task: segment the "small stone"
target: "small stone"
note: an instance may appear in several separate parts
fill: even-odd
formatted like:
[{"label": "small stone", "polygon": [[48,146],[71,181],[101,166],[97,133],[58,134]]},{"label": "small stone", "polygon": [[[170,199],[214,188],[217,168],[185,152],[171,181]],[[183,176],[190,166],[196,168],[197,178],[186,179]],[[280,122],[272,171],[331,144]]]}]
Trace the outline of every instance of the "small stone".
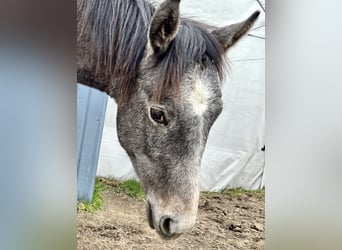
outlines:
[{"label": "small stone", "polygon": [[231,223],[232,224],[230,224],[227,226],[229,230],[236,232],[242,233],[242,229],[241,226],[237,225],[235,225]]},{"label": "small stone", "polygon": [[263,230],[263,225],[260,223],[255,223],[250,227],[253,229],[257,231],[262,232]]},{"label": "small stone", "polygon": [[210,203],[209,200],[206,200],[204,204],[205,209],[206,208],[209,208],[210,207]]}]

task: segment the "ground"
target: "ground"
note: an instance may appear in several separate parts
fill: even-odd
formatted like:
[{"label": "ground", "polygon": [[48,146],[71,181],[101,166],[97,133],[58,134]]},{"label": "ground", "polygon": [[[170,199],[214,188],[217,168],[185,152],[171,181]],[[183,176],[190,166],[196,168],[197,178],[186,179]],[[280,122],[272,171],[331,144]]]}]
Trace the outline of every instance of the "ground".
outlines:
[{"label": "ground", "polygon": [[109,187],[102,194],[104,203],[101,208],[92,213],[83,211],[78,211],[77,218],[78,222],[77,235],[77,249],[159,249],[237,249],[241,250],[258,249],[264,249],[264,196],[262,192],[248,192],[202,193],[199,205],[198,219],[195,228],[190,232],[181,236],[174,240],[167,241],[160,239],[156,232],[149,227],[145,213],[145,203],[141,199],[133,198],[128,195],[124,192],[118,192],[112,185],[106,184]]}]

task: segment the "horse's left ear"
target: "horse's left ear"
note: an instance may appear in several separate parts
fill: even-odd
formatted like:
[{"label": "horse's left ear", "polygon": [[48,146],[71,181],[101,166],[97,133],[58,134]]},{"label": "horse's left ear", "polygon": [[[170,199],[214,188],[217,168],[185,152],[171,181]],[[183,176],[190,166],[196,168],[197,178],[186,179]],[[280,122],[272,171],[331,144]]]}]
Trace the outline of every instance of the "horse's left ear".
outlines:
[{"label": "horse's left ear", "polygon": [[251,28],[258,17],[260,13],[260,11],[255,11],[252,15],[248,17],[245,21],[216,29],[216,30],[212,31],[212,33],[217,39],[220,42],[224,49],[224,51],[226,51],[232,46],[242,37],[246,34],[249,29]]},{"label": "horse's left ear", "polygon": [[176,36],[180,21],[179,12],[179,8],[180,0],[165,0],[156,11],[154,16],[151,22],[149,32],[149,41],[154,53],[158,56],[164,53],[168,48],[170,44]]}]

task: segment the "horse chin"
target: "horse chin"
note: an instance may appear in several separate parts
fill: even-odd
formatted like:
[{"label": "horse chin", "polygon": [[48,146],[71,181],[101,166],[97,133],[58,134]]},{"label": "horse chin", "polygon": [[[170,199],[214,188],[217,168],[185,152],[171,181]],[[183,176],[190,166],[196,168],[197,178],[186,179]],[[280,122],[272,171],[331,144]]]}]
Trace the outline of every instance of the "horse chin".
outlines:
[{"label": "horse chin", "polygon": [[179,233],[181,234],[175,234],[171,236],[166,236],[159,231],[157,229],[157,232],[159,236],[162,240],[173,240],[178,238],[183,234]]}]

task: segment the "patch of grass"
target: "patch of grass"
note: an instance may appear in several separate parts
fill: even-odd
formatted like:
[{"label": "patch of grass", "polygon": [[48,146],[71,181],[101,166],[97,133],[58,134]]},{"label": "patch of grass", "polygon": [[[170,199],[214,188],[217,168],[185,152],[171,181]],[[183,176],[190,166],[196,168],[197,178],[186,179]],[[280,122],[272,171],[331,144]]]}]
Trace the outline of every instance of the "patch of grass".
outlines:
[{"label": "patch of grass", "polygon": [[77,204],[77,210],[79,211],[83,211],[93,213],[99,209],[103,204],[102,192],[106,189],[106,186],[102,183],[100,179],[97,178],[95,182],[93,197],[92,201],[91,202],[83,201],[79,201]]},{"label": "patch of grass", "polygon": [[122,187],[121,186],[121,182],[117,180],[108,178],[102,178],[100,177],[99,179],[108,189],[109,190],[112,192],[117,193],[123,192],[124,191]]},{"label": "patch of grass", "polygon": [[141,201],[145,201],[145,196],[142,188],[139,181],[135,179],[130,179],[125,181],[121,181],[113,179],[105,178],[99,178],[100,181],[107,187],[109,191],[116,193],[124,193],[128,195],[133,198],[137,199]]},{"label": "patch of grass", "polygon": [[[78,210],[92,212],[94,212],[100,208],[103,204],[103,200],[101,195],[102,191],[107,190],[116,193],[124,193],[131,197],[140,201],[145,201],[145,195],[141,186],[139,182],[135,179],[130,179],[125,181],[121,181],[112,179],[102,178],[97,178],[95,184],[94,193],[92,202],[79,202],[77,206]],[[265,189],[257,190],[247,190],[240,188],[235,189],[225,189],[219,192],[201,192],[200,196],[203,198],[206,197],[210,197],[220,195],[225,195],[234,197],[244,195],[261,197],[263,200],[265,197]]]},{"label": "patch of grass", "polygon": [[236,188],[238,189],[225,189],[220,192],[220,193],[224,195],[234,196],[249,195],[247,196],[256,195],[260,195],[263,199],[265,195],[265,189],[255,190],[247,190],[240,188]]},{"label": "patch of grass", "polygon": [[206,196],[214,195],[219,194],[231,196],[237,196],[246,195],[250,196],[255,195],[260,195],[263,199],[265,196],[265,189],[255,190],[248,190],[240,188],[235,188],[237,189],[223,189],[222,191],[218,192],[202,192],[203,195]]},{"label": "patch of grass", "polygon": [[133,179],[128,179],[130,180],[123,181],[120,186],[122,187],[123,191],[129,195],[131,197],[135,198],[139,200],[144,200],[145,198],[145,196],[142,188],[140,184],[137,180]]}]

